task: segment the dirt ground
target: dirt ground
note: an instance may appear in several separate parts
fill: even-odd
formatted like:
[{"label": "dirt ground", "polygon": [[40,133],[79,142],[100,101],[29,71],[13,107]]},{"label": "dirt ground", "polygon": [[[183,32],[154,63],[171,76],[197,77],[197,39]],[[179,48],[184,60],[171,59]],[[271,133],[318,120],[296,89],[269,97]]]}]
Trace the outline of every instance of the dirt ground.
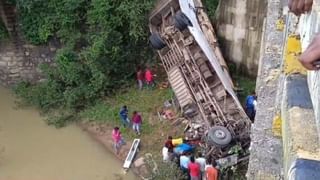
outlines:
[{"label": "dirt ground", "polygon": [[155,157],[162,157],[161,151],[164,144],[167,138],[167,136],[180,137],[183,135],[183,131],[184,125],[182,124],[176,126],[171,124],[171,122],[168,122],[169,120],[160,121],[156,118],[150,118],[148,122],[157,127],[151,134],[143,135],[143,128],[140,136],[134,134],[132,129],[127,129],[128,131],[132,131],[133,137],[125,138],[126,144],[122,146],[118,154],[117,155],[113,147],[113,143],[111,134],[112,134],[113,127],[109,125],[105,124],[101,124],[93,122],[85,122],[77,124],[85,131],[94,139],[103,145],[106,149],[112,153],[122,162],[124,162],[132,144],[134,138],[138,138],[142,141],[140,141],[139,151],[136,155],[135,160],[132,164],[130,169],[139,177],[141,177],[141,174],[145,174],[145,168],[141,168],[141,163],[141,159],[145,154],[150,153]]}]

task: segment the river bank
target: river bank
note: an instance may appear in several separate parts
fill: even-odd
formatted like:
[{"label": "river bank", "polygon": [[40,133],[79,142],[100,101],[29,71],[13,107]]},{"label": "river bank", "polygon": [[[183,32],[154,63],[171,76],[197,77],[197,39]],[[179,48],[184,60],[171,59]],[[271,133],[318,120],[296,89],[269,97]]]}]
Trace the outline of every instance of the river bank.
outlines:
[{"label": "river bank", "polygon": [[[132,144],[132,141],[126,141],[126,144],[122,146],[118,154],[114,152],[113,143],[111,136],[113,128],[105,124],[105,125],[98,124],[93,122],[82,122],[77,125],[83,130],[89,134],[93,139],[101,144],[104,148],[115,156],[119,161],[119,162],[123,164],[129,151]],[[143,179],[146,174],[146,168],[144,164],[145,164],[143,158],[141,154],[136,154],[136,157],[132,163],[130,169],[128,170],[132,172],[138,177]]]}]

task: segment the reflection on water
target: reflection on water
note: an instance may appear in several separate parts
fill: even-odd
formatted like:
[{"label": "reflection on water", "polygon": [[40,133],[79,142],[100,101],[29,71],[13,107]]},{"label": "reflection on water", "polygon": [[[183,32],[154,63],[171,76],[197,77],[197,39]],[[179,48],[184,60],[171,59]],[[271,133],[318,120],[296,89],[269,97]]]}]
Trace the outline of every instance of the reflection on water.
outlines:
[{"label": "reflection on water", "polygon": [[136,179],[132,173],[124,174],[121,163],[111,154],[96,142],[89,137],[77,127],[72,125],[65,128],[59,129],[46,125],[37,112],[33,109],[15,109],[14,99],[8,90],[0,87],[0,180],[121,180],[119,179],[131,180]]}]

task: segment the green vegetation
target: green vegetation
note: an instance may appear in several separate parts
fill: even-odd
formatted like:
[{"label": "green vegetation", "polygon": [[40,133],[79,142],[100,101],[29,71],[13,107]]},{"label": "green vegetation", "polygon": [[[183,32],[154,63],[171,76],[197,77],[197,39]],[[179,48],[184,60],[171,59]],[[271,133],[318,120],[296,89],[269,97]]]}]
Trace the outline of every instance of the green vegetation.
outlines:
[{"label": "green vegetation", "polygon": [[[147,156],[146,157],[145,161],[147,166],[148,172],[151,172],[148,178],[148,179],[153,180],[179,180],[187,178],[186,174],[184,174],[174,162],[163,162],[160,157],[154,159],[153,157]],[[156,167],[155,165],[156,162]]]},{"label": "green vegetation", "polygon": [[[51,39],[58,39],[63,45],[63,49],[59,50],[55,58],[55,66],[42,65],[40,68],[45,76],[45,80],[38,84],[32,84],[27,82],[23,82],[16,87],[15,91],[21,99],[23,103],[35,106],[50,117],[48,122],[59,127],[64,125],[67,121],[72,121],[79,118],[79,114],[88,108],[100,110],[101,105],[101,98],[113,96],[120,89],[126,89],[132,82],[135,69],[138,65],[144,65],[154,62],[154,54],[149,47],[147,39],[149,34],[147,25],[148,21],[147,16],[156,0],[124,0],[120,1],[108,0],[62,0],[58,1],[52,0],[16,0],[11,2],[16,3],[20,27],[26,39],[35,45],[48,43]],[[216,8],[216,1],[208,3],[208,6],[211,11]],[[113,105],[107,104],[109,113],[114,112]]]},{"label": "green vegetation", "polygon": [[243,105],[245,102],[246,96],[250,94],[254,91],[255,91],[256,84],[256,80],[254,78],[250,78],[237,69],[235,64],[231,63],[228,64],[229,70],[229,71],[233,80],[238,93],[238,97],[241,103],[242,101]]},{"label": "green vegetation", "polygon": [[237,85],[240,89],[238,95],[240,102],[244,103],[247,95],[251,94],[254,90],[255,91],[256,84],[255,80],[242,76],[238,75],[234,77],[234,81],[238,84]]},{"label": "green vegetation", "polygon": [[208,16],[210,17],[210,19],[214,20],[215,18],[215,16],[216,10],[219,4],[219,0],[202,0],[204,7],[206,7]]},{"label": "green vegetation", "polygon": [[[143,119],[142,130],[143,128],[143,134],[147,135],[153,132],[158,125],[156,122],[158,120],[158,116],[155,112],[159,111],[158,107],[162,107],[164,101],[172,98],[172,91],[169,89],[159,90],[161,89],[137,91],[137,88],[130,88],[125,91],[121,91],[116,94],[111,98],[108,98],[101,102],[87,109],[81,113],[81,118],[82,118],[88,121],[93,121],[114,126],[119,126],[120,122],[119,113],[120,108],[124,105],[128,105],[130,118],[133,111],[137,111],[141,112]],[[121,131],[126,133],[128,131]],[[131,133],[126,135],[132,135]]]},{"label": "green vegetation", "polygon": [[33,0],[27,1],[21,0],[17,0],[17,6],[21,28],[26,38],[33,44],[41,44],[46,43],[52,38],[57,38],[63,43],[64,47],[57,54],[55,60],[55,66],[48,66],[42,65],[41,69],[46,78],[46,80],[38,84],[32,84],[24,82],[17,86],[15,90],[18,96],[25,103],[33,105],[54,118],[50,118],[50,122],[58,126],[64,125],[64,122],[74,120],[81,111],[96,104],[102,97],[109,96],[120,89],[129,85],[135,71],[136,66],[152,60],[153,53],[147,44],[148,31],[147,30],[147,15],[153,5],[153,0],[125,0],[121,1],[105,0],[63,0],[59,1],[49,0]]},{"label": "green vegetation", "polygon": [[2,40],[8,37],[8,34],[6,29],[2,21],[0,21],[0,40]]}]

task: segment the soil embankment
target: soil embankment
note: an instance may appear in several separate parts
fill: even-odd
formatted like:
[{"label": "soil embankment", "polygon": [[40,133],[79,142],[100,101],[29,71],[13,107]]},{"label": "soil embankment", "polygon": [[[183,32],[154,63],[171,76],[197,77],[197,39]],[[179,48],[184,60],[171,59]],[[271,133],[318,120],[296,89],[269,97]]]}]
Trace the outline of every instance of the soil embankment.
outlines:
[{"label": "soil embankment", "polygon": [[[115,155],[123,164],[125,160],[127,155],[130,150],[132,143],[131,141],[126,141],[126,144],[122,146],[118,154],[115,151],[113,147],[113,142],[111,137],[112,131],[112,127],[111,127],[107,125],[103,125],[91,122],[92,123],[89,122],[85,123],[79,123],[78,125],[85,131],[94,139],[100,143],[109,151]],[[136,157],[134,163],[133,161],[130,170],[138,176],[138,177],[143,178],[142,175],[146,174],[146,170],[144,166],[144,163],[143,158],[138,158]]]}]

